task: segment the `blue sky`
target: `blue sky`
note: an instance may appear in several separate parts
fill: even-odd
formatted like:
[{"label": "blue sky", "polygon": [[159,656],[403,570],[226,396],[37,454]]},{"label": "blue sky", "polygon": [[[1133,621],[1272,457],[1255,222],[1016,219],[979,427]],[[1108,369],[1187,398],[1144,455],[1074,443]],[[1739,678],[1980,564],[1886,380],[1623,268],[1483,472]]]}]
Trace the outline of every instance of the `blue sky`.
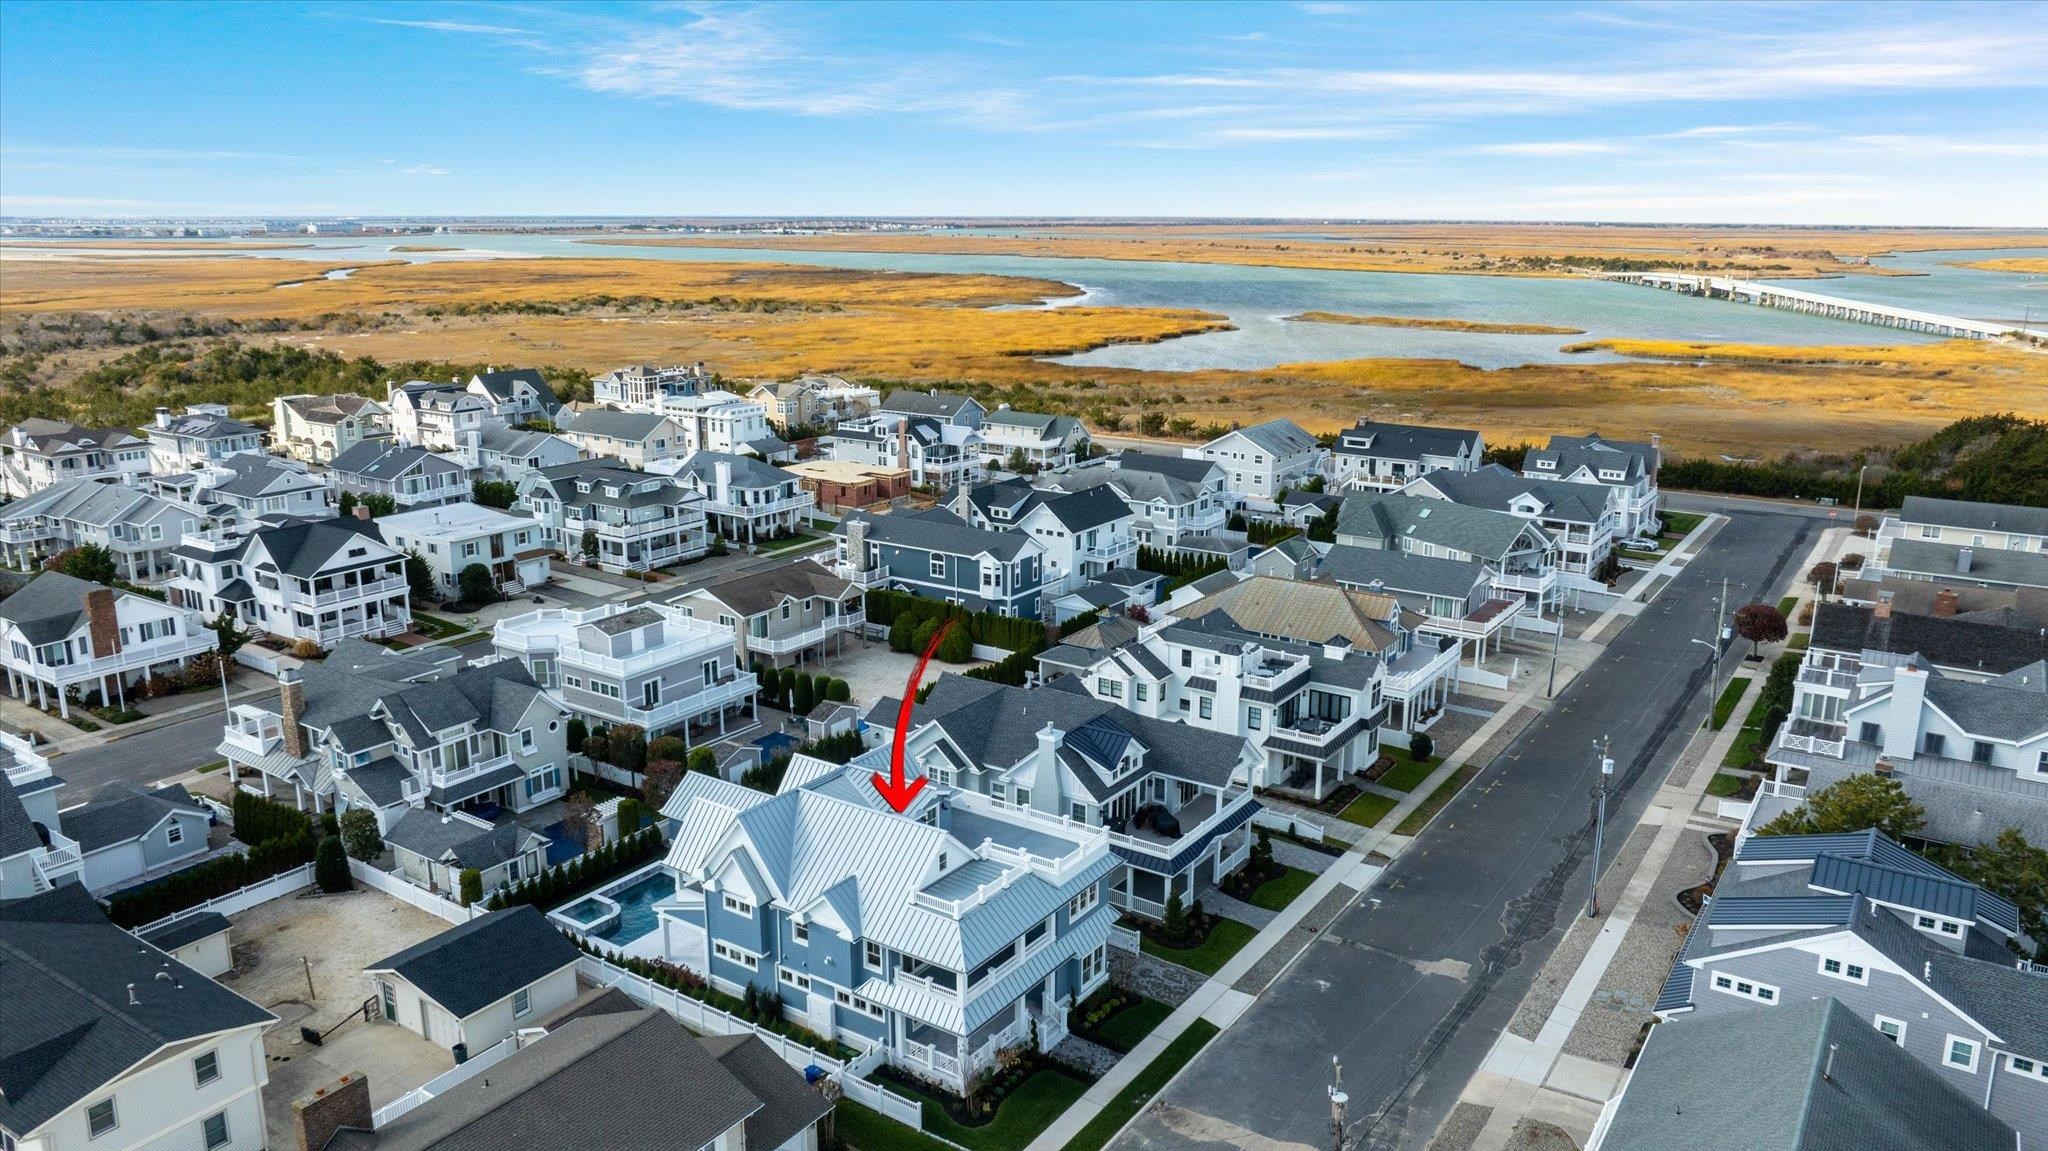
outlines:
[{"label": "blue sky", "polygon": [[0,8],[0,213],[19,215],[287,214],[753,214],[1182,215],[2048,225],[2048,4],[1456,4],[832,5],[378,3],[48,4],[11,0]]}]

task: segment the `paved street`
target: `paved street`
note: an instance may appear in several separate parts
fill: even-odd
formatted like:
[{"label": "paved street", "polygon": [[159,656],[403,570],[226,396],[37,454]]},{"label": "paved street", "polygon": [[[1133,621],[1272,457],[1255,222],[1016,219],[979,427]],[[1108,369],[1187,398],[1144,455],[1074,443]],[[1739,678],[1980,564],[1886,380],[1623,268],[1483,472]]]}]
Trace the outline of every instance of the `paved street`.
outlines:
[{"label": "paved street", "polygon": [[1347,1146],[1422,1148],[1508,1021],[1571,916],[1582,913],[1592,832],[1590,789],[1597,772],[1592,743],[1611,735],[1617,794],[1610,802],[1608,843],[1621,844],[1706,708],[1704,651],[1687,640],[1707,635],[1722,577],[1730,579],[1730,609],[1783,580],[1818,525],[1810,517],[1737,511],[1708,546],[1506,750],[1387,871],[1373,888],[1334,921],[1268,991],[1113,1145],[1123,1151],[1239,1147],[1328,1147],[1330,1059],[1341,1056],[1349,1099]]}]

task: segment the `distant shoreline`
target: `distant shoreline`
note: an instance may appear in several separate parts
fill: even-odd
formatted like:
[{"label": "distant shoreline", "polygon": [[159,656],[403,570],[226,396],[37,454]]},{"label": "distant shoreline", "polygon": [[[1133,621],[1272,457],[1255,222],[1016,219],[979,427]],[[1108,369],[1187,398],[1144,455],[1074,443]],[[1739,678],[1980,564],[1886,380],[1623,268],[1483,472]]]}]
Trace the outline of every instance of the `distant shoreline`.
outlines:
[{"label": "distant shoreline", "polygon": [[1363,326],[1407,328],[1489,334],[1532,335],[1584,335],[1586,329],[1533,323],[1499,323],[1454,319],[1375,315],[1365,316],[1319,311],[1311,311],[1283,317],[1284,321]]}]

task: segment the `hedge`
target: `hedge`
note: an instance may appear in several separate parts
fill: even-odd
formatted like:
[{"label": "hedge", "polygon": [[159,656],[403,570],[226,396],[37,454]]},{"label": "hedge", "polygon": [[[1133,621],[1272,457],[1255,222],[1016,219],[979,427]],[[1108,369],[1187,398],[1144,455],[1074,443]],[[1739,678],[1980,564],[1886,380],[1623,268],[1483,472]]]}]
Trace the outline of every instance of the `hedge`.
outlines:
[{"label": "hedge", "polygon": [[659,826],[651,826],[596,850],[545,870],[537,876],[508,888],[503,887],[492,893],[486,906],[493,911],[524,904],[545,911],[567,902],[663,853],[666,843]]},{"label": "hedge", "polygon": [[313,826],[310,816],[294,807],[271,800],[252,792],[237,790],[232,807],[235,838],[246,844],[258,845],[270,840],[312,834]]},{"label": "hedge", "polygon": [[1002,648],[1013,652],[1042,650],[1047,645],[1045,624],[1041,621],[982,612],[971,612],[956,604],[883,589],[873,589],[866,593],[867,618],[872,623],[887,626],[906,616],[919,622],[948,619],[964,620],[973,643]]},{"label": "hedge", "polygon": [[1168,576],[1166,590],[1170,591],[1227,568],[1227,560],[1199,553],[1179,553],[1143,546],[1138,549],[1136,564],[1138,568]]},{"label": "hedge", "polygon": [[1038,652],[1016,652],[995,663],[969,669],[963,674],[969,677],[1015,686],[1025,686],[1027,673],[1038,670]]},{"label": "hedge", "polygon": [[308,863],[314,858],[314,843],[309,832],[289,837],[267,840],[245,851],[222,856],[170,874],[143,886],[116,893],[107,899],[109,918],[119,926],[131,928],[147,924]]}]

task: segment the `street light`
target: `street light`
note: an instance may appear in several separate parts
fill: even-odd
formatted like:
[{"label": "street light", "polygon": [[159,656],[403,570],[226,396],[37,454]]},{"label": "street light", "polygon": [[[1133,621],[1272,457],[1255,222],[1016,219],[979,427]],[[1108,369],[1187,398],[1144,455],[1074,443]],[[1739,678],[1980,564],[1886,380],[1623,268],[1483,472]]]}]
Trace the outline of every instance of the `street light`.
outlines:
[{"label": "street light", "polygon": [[[1855,500],[1855,518],[1860,520],[1860,507],[1863,489],[1864,475],[1869,465],[1865,464],[1859,467],[1857,486]],[[1852,520],[1852,533],[1856,531]]]},{"label": "street light", "polygon": [[1614,770],[1614,762],[1607,754],[1609,740],[1604,736],[1595,746],[1599,753],[1600,775],[1596,781],[1594,791],[1596,806],[1596,823],[1588,901],[1586,914],[1590,918],[1599,916],[1598,886],[1604,834],[1604,819],[1608,781]]}]

